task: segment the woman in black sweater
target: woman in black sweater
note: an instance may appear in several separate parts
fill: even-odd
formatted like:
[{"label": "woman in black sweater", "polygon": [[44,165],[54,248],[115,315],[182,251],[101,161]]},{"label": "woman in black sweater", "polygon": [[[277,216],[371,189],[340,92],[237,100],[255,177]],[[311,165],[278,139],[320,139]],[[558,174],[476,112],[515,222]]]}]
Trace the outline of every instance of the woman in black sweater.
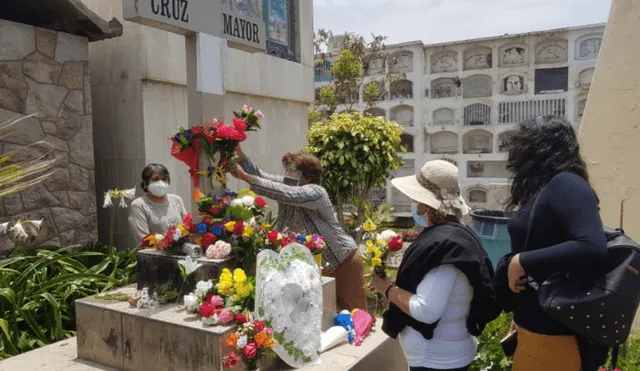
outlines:
[{"label": "woman in black sweater", "polygon": [[[598,199],[589,183],[586,165],[581,156],[576,134],[570,123],[563,119],[551,116],[544,116],[522,123],[511,140],[507,167],[513,174],[510,197],[508,208],[512,210],[517,208],[508,224],[512,253],[503,259],[496,269],[495,284],[496,294],[506,312],[514,311],[514,326],[518,331],[518,345],[515,353],[513,371],[543,370],[586,371],[596,369],[606,355],[606,350],[592,344],[546,314],[539,305],[535,291],[527,283],[526,277],[530,276],[540,283],[557,271],[568,271],[586,274],[607,257],[605,236],[599,214]],[[535,203],[535,208],[529,229],[531,213]]]}]

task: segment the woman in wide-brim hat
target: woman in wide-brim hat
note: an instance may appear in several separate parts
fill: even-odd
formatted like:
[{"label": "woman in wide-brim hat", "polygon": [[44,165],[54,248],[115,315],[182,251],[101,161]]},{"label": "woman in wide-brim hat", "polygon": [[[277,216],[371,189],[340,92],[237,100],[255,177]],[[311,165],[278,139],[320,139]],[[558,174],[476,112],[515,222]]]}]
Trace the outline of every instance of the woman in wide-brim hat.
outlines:
[{"label": "woman in wide-brim hat", "polygon": [[392,338],[398,338],[412,371],[436,370],[467,370],[476,357],[477,345],[475,337],[481,334],[486,324],[497,317],[500,312],[492,286],[493,269],[487,255],[474,232],[461,224],[461,218],[469,212],[469,208],[461,196],[458,181],[458,168],[449,162],[437,160],[426,163],[417,175],[393,179],[392,185],[412,200],[412,214],[417,224],[426,227],[407,250],[400,265],[396,282],[378,277],[373,277],[370,287],[388,298],[391,307],[384,313],[383,331]]}]

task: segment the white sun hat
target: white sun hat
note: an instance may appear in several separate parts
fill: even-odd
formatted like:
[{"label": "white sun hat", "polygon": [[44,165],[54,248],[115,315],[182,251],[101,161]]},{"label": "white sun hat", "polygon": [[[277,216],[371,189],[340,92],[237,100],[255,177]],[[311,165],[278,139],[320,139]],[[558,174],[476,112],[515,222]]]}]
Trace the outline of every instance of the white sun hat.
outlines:
[{"label": "white sun hat", "polygon": [[469,213],[469,208],[460,194],[460,187],[458,181],[459,170],[456,166],[444,160],[434,160],[426,163],[418,173],[417,175],[397,178],[392,179],[392,185],[409,198],[414,201],[422,203],[435,209],[446,215],[451,215],[460,217]]}]

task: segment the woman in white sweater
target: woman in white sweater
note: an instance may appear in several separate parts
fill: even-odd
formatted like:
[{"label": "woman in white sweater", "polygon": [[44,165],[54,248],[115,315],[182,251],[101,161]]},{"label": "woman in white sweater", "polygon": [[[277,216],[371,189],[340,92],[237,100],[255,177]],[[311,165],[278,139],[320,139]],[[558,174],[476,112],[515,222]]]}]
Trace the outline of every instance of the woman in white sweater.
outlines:
[{"label": "woman in white sweater", "polygon": [[414,201],[413,214],[416,223],[426,227],[417,239],[407,250],[400,265],[396,282],[376,276],[372,279],[371,288],[387,297],[390,302],[390,308],[384,315],[383,331],[393,338],[398,337],[411,371],[449,370],[454,371],[467,370],[475,358],[477,345],[475,336],[480,335],[486,324],[496,318],[500,312],[492,285],[493,270],[487,255],[473,231],[463,226],[459,221],[469,210],[460,195],[458,181],[458,168],[445,161],[438,160],[428,162],[416,176],[397,178],[392,181],[393,185]]}]

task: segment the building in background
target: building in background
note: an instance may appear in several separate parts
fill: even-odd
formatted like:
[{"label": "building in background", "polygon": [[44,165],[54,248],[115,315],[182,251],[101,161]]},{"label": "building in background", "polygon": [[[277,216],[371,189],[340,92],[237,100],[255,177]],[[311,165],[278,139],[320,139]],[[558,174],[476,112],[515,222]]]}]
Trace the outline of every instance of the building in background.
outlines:
[{"label": "building in background", "polygon": [[[402,74],[404,78],[388,87],[388,94],[374,107],[367,109],[362,100],[353,109],[384,117],[404,126],[403,145],[407,150],[404,167],[397,172],[397,176],[411,175],[428,160],[443,159],[458,165],[460,172],[461,192],[473,208],[502,209],[507,196],[509,172],[505,168],[507,155],[506,147],[510,134],[520,121],[542,115],[558,115],[566,118],[579,128],[604,32],[605,24],[584,26],[427,45],[417,42],[387,45],[391,61],[373,61],[369,70],[372,75],[381,70]],[[410,200],[389,186],[370,195],[376,201],[385,200],[394,204],[396,212],[401,215],[410,211]],[[332,56],[336,58],[338,50],[334,47],[315,68],[316,91],[333,80],[330,71]]]}]

